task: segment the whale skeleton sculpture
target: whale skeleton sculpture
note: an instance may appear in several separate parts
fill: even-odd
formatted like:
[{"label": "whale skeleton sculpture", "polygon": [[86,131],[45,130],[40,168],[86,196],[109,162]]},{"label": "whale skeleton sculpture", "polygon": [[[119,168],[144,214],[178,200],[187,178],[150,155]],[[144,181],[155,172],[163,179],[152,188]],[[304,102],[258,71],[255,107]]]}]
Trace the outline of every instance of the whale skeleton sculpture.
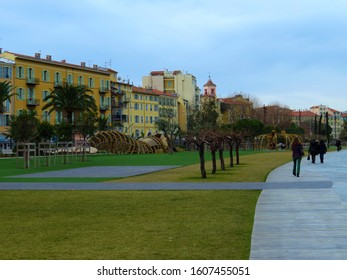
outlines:
[{"label": "whale skeleton sculpture", "polygon": [[101,150],[111,153],[116,154],[137,154],[156,153],[156,151],[161,150],[164,152],[167,152],[167,144],[166,140],[164,136],[158,135],[150,136],[136,140],[125,134],[117,131],[100,131],[95,135],[88,140],[91,146],[96,148],[100,151]]},{"label": "whale skeleton sculpture", "polygon": [[283,129],[280,133],[277,133],[274,129],[271,133],[259,135],[257,138],[260,140],[260,147],[264,147],[268,149],[272,149],[273,150],[278,148],[279,142],[279,140],[283,140],[280,143],[284,144],[285,148],[289,148],[290,145],[295,137],[302,138],[298,135],[294,134],[290,134],[286,133]]}]

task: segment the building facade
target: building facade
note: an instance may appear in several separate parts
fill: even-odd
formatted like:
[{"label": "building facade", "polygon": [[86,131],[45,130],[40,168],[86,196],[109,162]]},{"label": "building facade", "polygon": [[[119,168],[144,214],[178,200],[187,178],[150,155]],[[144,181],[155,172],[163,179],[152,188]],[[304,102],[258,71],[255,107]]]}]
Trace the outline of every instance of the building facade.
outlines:
[{"label": "building facade", "polygon": [[112,98],[111,83],[117,81],[117,72],[113,70],[100,67],[96,65],[89,67],[83,62],[79,65],[67,63],[66,60],[56,61],[49,55],[43,58],[38,52],[33,56],[5,52],[0,54],[0,59],[5,59],[12,66],[11,71],[7,72],[5,79],[11,82],[14,88],[15,94],[12,98],[11,102],[7,107],[7,114],[12,114],[16,115],[25,110],[35,110],[41,120],[50,122],[52,124],[59,124],[63,119],[62,113],[57,111],[49,113],[48,110],[41,110],[46,103],[44,99],[57,86],[66,83],[70,85],[82,85],[86,86],[91,90],[97,106],[99,110],[98,114],[107,118],[111,126],[111,102]]},{"label": "building facade", "polygon": [[189,115],[200,108],[200,89],[197,85],[197,81],[194,75],[188,74],[183,74],[181,70],[171,71],[165,70],[163,71],[153,71],[147,76],[142,76],[142,87],[159,90],[167,94],[176,95],[177,99],[177,121],[180,126],[182,130],[187,131],[187,120]]},{"label": "building facade", "polygon": [[319,105],[315,106],[311,106],[310,111],[318,115],[318,116],[323,115],[324,122],[325,121],[324,117],[327,115],[325,114],[328,113],[328,122],[330,126],[332,129],[332,135],[334,139],[338,139],[340,136],[342,129],[343,131],[343,126],[344,122],[342,112],[340,112],[325,105]]}]

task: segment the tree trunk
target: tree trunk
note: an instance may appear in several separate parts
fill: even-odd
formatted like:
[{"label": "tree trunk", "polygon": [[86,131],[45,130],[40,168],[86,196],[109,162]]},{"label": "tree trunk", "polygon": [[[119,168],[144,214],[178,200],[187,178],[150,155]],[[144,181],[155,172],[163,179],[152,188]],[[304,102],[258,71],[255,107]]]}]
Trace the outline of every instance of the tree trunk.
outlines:
[{"label": "tree trunk", "polygon": [[225,170],[225,163],[224,159],[223,148],[219,148],[219,155],[221,166],[221,170]]},{"label": "tree trunk", "polygon": [[213,148],[211,149],[212,161],[212,174],[215,174],[217,169],[216,158],[216,152],[215,148]]},{"label": "tree trunk", "polygon": [[239,165],[240,164],[239,155],[239,148],[240,144],[237,144],[236,147],[236,164]]},{"label": "tree trunk", "polygon": [[229,149],[230,161],[230,167],[234,167],[233,152],[233,145],[231,145],[233,144],[229,145]]},{"label": "tree trunk", "polygon": [[205,165],[204,150],[204,144],[199,144],[201,145],[198,145],[200,161],[200,169],[202,178],[207,178],[206,173]]}]

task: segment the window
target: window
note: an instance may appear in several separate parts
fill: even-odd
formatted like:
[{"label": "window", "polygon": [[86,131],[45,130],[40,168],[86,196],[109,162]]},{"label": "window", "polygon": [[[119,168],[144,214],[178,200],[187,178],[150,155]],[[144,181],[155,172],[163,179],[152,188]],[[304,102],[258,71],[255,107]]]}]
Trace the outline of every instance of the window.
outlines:
[{"label": "window", "polygon": [[56,111],[56,124],[57,124],[61,123],[62,119],[62,112]]},{"label": "window", "polygon": [[9,126],[9,119],[10,115],[5,114],[1,114],[0,117],[0,126]]},{"label": "window", "polygon": [[49,72],[46,70],[42,70],[42,81],[47,82],[49,82]]},{"label": "window", "polygon": [[31,100],[35,98],[35,96],[34,89],[32,88],[28,88],[28,99]]},{"label": "window", "polygon": [[135,123],[139,123],[139,116],[136,115],[135,118]]},{"label": "window", "polygon": [[94,78],[90,77],[89,79],[88,86],[91,88],[95,87],[94,86]]},{"label": "window", "polygon": [[8,79],[12,78],[12,71],[10,67],[6,66],[0,66],[0,78]]},{"label": "window", "polygon": [[45,91],[42,91],[42,99],[44,100],[46,97],[47,95],[48,97],[49,93],[47,90],[43,90]]},{"label": "window", "polygon": [[24,77],[24,68],[21,66],[17,66],[16,69],[16,77],[20,79],[23,79]]},{"label": "window", "polygon": [[72,74],[68,74],[67,77],[67,83],[70,85],[74,84],[73,83],[73,75]]},{"label": "window", "polygon": [[138,100],[139,98],[138,99],[138,94],[135,94],[134,97],[134,99]]},{"label": "window", "polygon": [[24,100],[25,99],[24,94],[24,89],[22,88],[17,88],[17,99],[20,100]]},{"label": "window", "polygon": [[78,76],[78,83],[79,87],[80,85],[84,85],[84,80],[83,76]]},{"label": "window", "polygon": [[55,75],[55,85],[62,85],[62,81],[61,74],[58,72],[56,72]]},{"label": "window", "polygon": [[34,73],[34,69],[32,68],[28,68],[27,71],[27,76],[29,79],[33,79],[35,77]]},{"label": "window", "polygon": [[50,122],[50,115],[48,111],[43,111],[43,116],[42,116],[44,121]]}]

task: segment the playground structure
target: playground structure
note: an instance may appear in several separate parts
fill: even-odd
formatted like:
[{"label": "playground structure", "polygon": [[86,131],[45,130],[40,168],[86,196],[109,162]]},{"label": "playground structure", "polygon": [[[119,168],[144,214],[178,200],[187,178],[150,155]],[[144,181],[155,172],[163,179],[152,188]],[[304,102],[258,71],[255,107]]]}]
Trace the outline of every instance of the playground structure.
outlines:
[{"label": "playground structure", "polygon": [[108,153],[117,154],[139,154],[156,153],[160,151],[167,152],[168,147],[167,142],[165,137],[159,134],[157,135],[150,136],[136,140],[125,134],[117,131],[99,131],[95,136],[91,137],[88,141],[90,146],[95,148],[99,151],[104,151]]},{"label": "playground structure", "polygon": [[302,138],[298,135],[294,134],[290,134],[286,133],[283,129],[280,133],[278,133],[274,130],[273,129],[271,133],[259,135],[257,138],[259,141],[259,147],[264,148],[272,150],[277,150],[278,148],[287,149],[288,149],[291,143],[295,137]]}]

